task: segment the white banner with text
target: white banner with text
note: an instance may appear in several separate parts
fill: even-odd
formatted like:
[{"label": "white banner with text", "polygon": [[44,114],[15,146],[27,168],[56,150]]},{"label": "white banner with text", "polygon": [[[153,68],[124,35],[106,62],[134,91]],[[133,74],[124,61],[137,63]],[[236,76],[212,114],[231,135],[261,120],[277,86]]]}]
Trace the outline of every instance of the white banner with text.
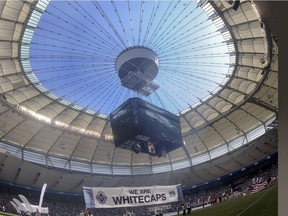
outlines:
[{"label": "white banner with text", "polygon": [[167,203],[176,202],[182,199],[183,197],[181,185],[171,185],[169,186],[158,186],[136,187],[83,187],[84,196],[86,208],[108,208],[127,207],[148,205],[163,204]]}]

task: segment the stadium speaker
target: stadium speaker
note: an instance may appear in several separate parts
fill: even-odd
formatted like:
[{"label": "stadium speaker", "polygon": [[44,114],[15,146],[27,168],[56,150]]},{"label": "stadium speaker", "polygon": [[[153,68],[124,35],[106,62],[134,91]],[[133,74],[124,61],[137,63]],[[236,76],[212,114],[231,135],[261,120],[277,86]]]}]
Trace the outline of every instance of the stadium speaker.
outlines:
[{"label": "stadium speaker", "polygon": [[240,5],[240,0],[235,0],[232,7],[236,12],[239,7]]},{"label": "stadium speaker", "polygon": [[228,0],[227,3],[233,6],[232,7],[236,12],[239,7],[240,5],[240,0]]}]

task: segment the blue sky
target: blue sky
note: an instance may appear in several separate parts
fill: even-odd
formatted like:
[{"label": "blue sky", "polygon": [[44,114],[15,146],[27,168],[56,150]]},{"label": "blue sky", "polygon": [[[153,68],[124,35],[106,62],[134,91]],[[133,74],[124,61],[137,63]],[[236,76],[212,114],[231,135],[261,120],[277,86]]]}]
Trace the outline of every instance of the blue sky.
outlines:
[{"label": "blue sky", "polygon": [[[108,114],[129,98],[137,96],[155,105],[174,113],[185,110],[206,96],[221,84],[227,73],[229,65],[229,55],[226,45],[220,33],[195,1],[100,1],[96,2],[86,1],[51,1],[39,22],[32,39],[30,50],[30,62],[34,73],[44,87],[66,100],[79,105],[104,114]],[[153,50],[157,54],[159,61],[159,71],[155,80],[161,87],[147,97],[138,94],[122,86],[115,68],[115,62],[118,56],[123,50],[135,46],[143,46]]]}]

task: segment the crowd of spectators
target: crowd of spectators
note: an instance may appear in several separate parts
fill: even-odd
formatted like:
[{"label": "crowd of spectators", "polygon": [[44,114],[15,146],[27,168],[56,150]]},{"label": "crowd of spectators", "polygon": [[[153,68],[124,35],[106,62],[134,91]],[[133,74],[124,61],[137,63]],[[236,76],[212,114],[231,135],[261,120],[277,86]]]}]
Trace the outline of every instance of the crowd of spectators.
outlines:
[{"label": "crowd of spectators", "polygon": [[234,198],[238,196],[245,196],[250,195],[252,191],[255,184],[262,182],[267,182],[267,187],[273,181],[277,180],[278,174],[278,167],[277,163],[253,173],[250,175],[245,175],[245,176],[232,181],[227,184],[225,184],[215,187],[211,186],[210,188],[206,186],[202,191],[201,188],[190,192],[185,195],[185,200],[177,204],[177,209],[183,209],[183,205],[186,206],[192,205],[192,209],[193,208],[201,206],[203,207],[207,205],[212,205],[220,203],[226,201],[227,199]]},{"label": "crowd of spectators", "polygon": [[[271,183],[278,175],[278,168],[277,163],[272,165],[267,168],[261,170],[234,180],[226,184],[208,187],[207,186],[202,189],[192,190],[188,193],[185,194],[183,201],[176,203],[169,204],[165,209],[164,213],[168,211],[177,211],[182,214],[190,214],[191,212],[189,209],[197,207],[203,207],[207,205],[217,204],[238,195],[249,195],[255,182],[260,179]],[[102,209],[86,209],[84,199],[82,196],[70,196],[46,192],[44,198],[42,207],[49,207],[49,216],[79,216],[77,215],[86,216],[106,216],[110,215],[117,216],[144,216],[155,215],[157,211],[153,211],[157,208],[161,208],[161,206],[145,206],[124,208]],[[0,183],[0,203],[2,207],[1,210],[5,212],[16,213],[15,209],[9,202],[14,198],[18,198],[19,193],[23,195],[28,199],[31,204],[37,205],[39,201],[40,193],[39,191],[28,190],[12,187],[6,187],[8,186]]]}]

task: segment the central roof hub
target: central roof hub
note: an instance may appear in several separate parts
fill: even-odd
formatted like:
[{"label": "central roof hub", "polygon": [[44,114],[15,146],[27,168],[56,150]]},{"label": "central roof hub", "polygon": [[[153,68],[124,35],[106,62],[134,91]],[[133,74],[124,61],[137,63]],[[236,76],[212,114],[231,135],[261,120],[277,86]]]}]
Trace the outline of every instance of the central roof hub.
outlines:
[{"label": "central roof hub", "polygon": [[157,89],[159,88],[159,85],[153,81],[156,77],[158,73],[159,65],[158,57],[151,49],[144,47],[131,47],[120,53],[121,54],[117,57],[115,66],[122,85],[132,90],[145,96],[149,95]]}]

